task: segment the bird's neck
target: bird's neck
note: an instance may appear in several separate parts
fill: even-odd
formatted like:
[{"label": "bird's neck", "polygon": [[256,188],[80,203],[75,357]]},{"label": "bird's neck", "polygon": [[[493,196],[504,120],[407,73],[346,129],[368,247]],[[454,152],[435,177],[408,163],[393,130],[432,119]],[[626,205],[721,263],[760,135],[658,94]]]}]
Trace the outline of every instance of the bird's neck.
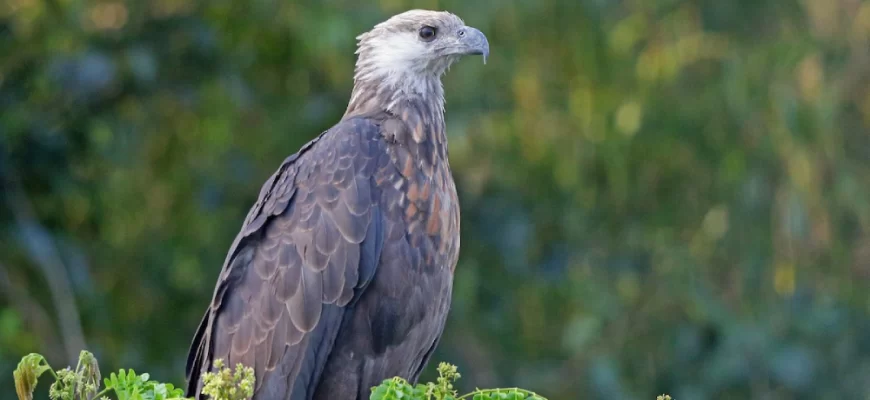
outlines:
[{"label": "bird's neck", "polygon": [[428,146],[434,146],[437,154],[446,160],[447,153],[447,142],[445,128],[443,87],[439,76],[435,75],[423,77],[419,76],[409,77],[394,76],[366,78],[357,74],[350,102],[343,118],[386,113],[405,122],[412,134],[405,138],[397,138],[401,142],[406,139],[409,144],[420,144],[424,143]]},{"label": "bird's neck", "polygon": [[440,76],[434,74],[400,73],[391,71],[380,74],[366,73],[358,70],[354,79],[354,86],[345,116],[361,114],[376,111],[380,111],[398,115],[407,108],[417,106],[425,106],[418,111],[428,119],[443,119],[444,109],[444,94]]}]

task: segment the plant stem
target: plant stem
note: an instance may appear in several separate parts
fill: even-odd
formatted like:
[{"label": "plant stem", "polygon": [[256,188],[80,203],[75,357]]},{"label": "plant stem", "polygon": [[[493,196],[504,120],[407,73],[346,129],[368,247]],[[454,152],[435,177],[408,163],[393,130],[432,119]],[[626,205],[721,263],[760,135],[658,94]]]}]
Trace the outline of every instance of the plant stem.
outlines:
[{"label": "plant stem", "polygon": [[56,373],[44,357],[43,358],[42,360],[48,368],[48,370],[53,376],[55,380],[58,380],[58,376]]},{"label": "plant stem", "polygon": [[[76,379],[72,384],[71,391],[74,399],[79,390],[78,385],[78,379]],[[82,359],[80,354],[74,373],[77,377],[80,376],[80,371],[81,363]]]},{"label": "plant stem", "polygon": [[498,389],[478,389],[474,391],[458,397],[457,396],[456,400],[470,399],[476,394],[483,394],[501,392],[506,392],[515,391],[523,394],[527,396],[534,396],[539,399],[546,400],[546,399],[535,393],[530,391],[518,388],[500,388]]},{"label": "plant stem", "polygon": [[110,387],[105,387],[105,388],[96,394],[91,398],[93,399],[97,399],[104,395],[105,394],[110,390],[113,389]]}]

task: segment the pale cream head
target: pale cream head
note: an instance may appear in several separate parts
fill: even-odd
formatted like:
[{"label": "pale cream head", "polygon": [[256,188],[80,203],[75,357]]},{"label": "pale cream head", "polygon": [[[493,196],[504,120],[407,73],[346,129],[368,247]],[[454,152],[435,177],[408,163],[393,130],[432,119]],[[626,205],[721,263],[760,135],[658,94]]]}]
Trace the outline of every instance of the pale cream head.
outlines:
[{"label": "pale cream head", "polygon": [[486,36],[477,29],[465,25],[459,17],[448,12],[421,10],[412,10],[394,16],[376,26],[370,31],[358,36],[358,57],[355,74],[355,83],[390,87],[402,91],[426,95],[434,82],[440,82],[439,78],[449,69],[450,65],[465,55],[483,55],[484,61],[489,52],[489,46]]}]

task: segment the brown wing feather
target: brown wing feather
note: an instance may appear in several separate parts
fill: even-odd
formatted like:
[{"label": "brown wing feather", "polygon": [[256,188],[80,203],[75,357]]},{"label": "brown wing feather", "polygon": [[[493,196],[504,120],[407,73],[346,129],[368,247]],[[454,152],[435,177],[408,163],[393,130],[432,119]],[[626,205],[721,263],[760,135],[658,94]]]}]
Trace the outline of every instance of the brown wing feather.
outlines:
[{"label": "brown wing feather", "polygon": [[373,178],[385,155],[376,124],[360,119],[346,120],[325,133],[288,158],[264,185],[228,255],[226,264],[220,275],[211,306],[199,328],[192,344],[187,367],[189,396],[198,395],[201,385],[198,378],[201,372],[209,370],[214,359],[222,359],[230,366],[240,362],[255,369],[258,397],[267,398],[276,393],[304,393],[312,391],[337,333],[347,304],[357,297],[373,276],[384,238],[377,201],[379,192]]}]

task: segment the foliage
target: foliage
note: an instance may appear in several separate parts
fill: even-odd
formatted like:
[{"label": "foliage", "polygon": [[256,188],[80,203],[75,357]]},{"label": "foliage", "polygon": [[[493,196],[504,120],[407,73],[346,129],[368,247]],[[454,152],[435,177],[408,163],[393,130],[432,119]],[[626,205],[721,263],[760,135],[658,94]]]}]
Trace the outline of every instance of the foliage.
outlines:
[{"label": "foliage", "polygon": [[[14,373],[15,385],[19,400],[31,400],[39,376],[46,371],[52,371],[55,379],[48,396],[53,400],[88,400],[98,398],[106,399],[105,395],[113,393],[117,400],[183,400],[184,390],[170,384],[151,380],[149,373],[137,374],[132,369],[128,370],[121,369],[117,374],[113,372],[104,380],[105,388],[98,392],[100,385],[100,372],[96,358],[89,351],[82,351],[76,369],[64,368],[54,373],[42,355],[33,353],[23,357]],[[204,385],[203,394],[214,400],[242,400],[252,398],[255,381],[253,369],[239,364],[234,371],[224,366],[223,361],[219,359],[213,363],[218,372],[205,372],[202,377]]]},{"label": "foliage", "polygon": [[[92,353],[83,350],[80,354],[78,364],[74,370],[69,367],[56,371],[55,378],[55,382],[51,386],[49,392],[49,397],[53,400],[84,400],[99,397],[99,390],[101,377],[99,367],[96,359]],[[113,389],[118,392],[120,400],[129,400],[129,396],[123,397],[117,387],[113,387],[106,383],[106,390]],[[43,362],[47,363],[43,357]]]},{"label": "foliage", "polygon": [[51,370],[44,357],[38,354],[30,354],[22,358],[13,374],[16,390],[19,400],[28,400],[32,399],[32,394],[37,384],[39,377],[45,372]]},{"label": "foliage", "polygon": [[151,380],[149,374],[145,373],[138,375],[131,369],[127,371],[121,369],[118,374],[111,373],[109,378],[106,379],[106,388],[112,390],[119,400],[164,400],[182,398],[183,394],[183,390],[179,388],[175,388],[172,384],[162,383]]},{"label": "foliage", "polygon": [[[462,208],[462,245],[449,318],[433,359],[453,360],[465,376],[454,384],[464,393],[480,387],[518,386],[545,393],[549,398],[646,399],[666,390],[677,399],[750,398],[866,398],[870,390],[870,85],[870,2],[850,0],[556,0],[477,2],[442,0],[319,1],[244,0],[9,0],[0,2],[0,385],[8,389],[21,355],[36,352],[74,366],[80,348],[92,349],[107,372],[125,367],[176,380],[182,378],[186,352],[230,246],[261,185],[285,157],[340,118],[350,96],[355,36],[392,14],[413,7],[448,9],[487,34],[492,51],[486,65],[477,60],[458,63],[444,78],[451,162]],[[435,382],[435,364],[421,378]]]},{"label": "foliage", "polygon": [[[96,358],[89,351],[81,351],[77,369],[66,368],[57,371],[49,396],[51,400],[89,400],[98,398],[108,400],[107,394],[113,393],[117,400],[186,400],[183,390],[172,385],[151,380],[148,373],[138,375],[132,370],[121,369],[117,374],[113,372],[105,381],[105,388],[99,392],[100,372]],[[517,388],[478,390],[459,397],[453,387],[453,382],[461,377],[456,366],[442,362],[438,367],[439,376],[436,383],[417,384],[414,388],[405,380],[398,377],[386,380],[379,386],[372,388],[371,400],[459,400],[463,399],[486,400],[547,400],[531,392]],[[249,400],[253,395],[255,384],[254,369],[238,363],[234,371],[225,366],[222,359],[217,359],[213,365],[217,372],[203,372],[203,394],[214,400]],[[30,400],[40,374],[51,369],[42,355],[33,353],[23,357],[13,375],[19,400]]]},{"label": "foliage", "polygon": [[371,400],[459,400],[463,399],[484,400],[547,400],[532,392],[518,388],[502,389],[477,389],[468,394],[458,395],[452,383],[461,377],[456,366],[441,362],[437,369],[439,375],[436,383],[430,382],[423,384],[412,385],[405,380],[399,377],[384,380],[380,385],[372,388]]},{"label": "foliage", "polygon": [[[113,372],[103,381],[105,388],[99,391],[101,376],[97,360],[93,354],[87,351],[81,351],[78,364],[75,369],[67,368],[61,369],[54,373],[42,355],[33,353],[24,357],[14,373],[15,384],[19,400],[30,400],[38,378],[44,371],[52,371],[55,381],[50,385],[49,398],[53,400],[74,400],[109,399],[105,396],[112,392],[117,400],[162,400],[183,399],[183,390],[172,385],[151,380],[148,373],[138,375],[132,370],[121,369],[117,374]],[[224,400],[223,398],[215,397],[216,400]]]},{"label": "foliage", "polygon": [[202,393],[216,400],[242,400],[247,399],[253,396],[255,380],[253,368],[245,367],[241,364],[237,364],[234,372],[225,367],[222,358],[214,361],[213,367],[219,370],[216,373],[206,372],[202,376],[204,384]]}]

